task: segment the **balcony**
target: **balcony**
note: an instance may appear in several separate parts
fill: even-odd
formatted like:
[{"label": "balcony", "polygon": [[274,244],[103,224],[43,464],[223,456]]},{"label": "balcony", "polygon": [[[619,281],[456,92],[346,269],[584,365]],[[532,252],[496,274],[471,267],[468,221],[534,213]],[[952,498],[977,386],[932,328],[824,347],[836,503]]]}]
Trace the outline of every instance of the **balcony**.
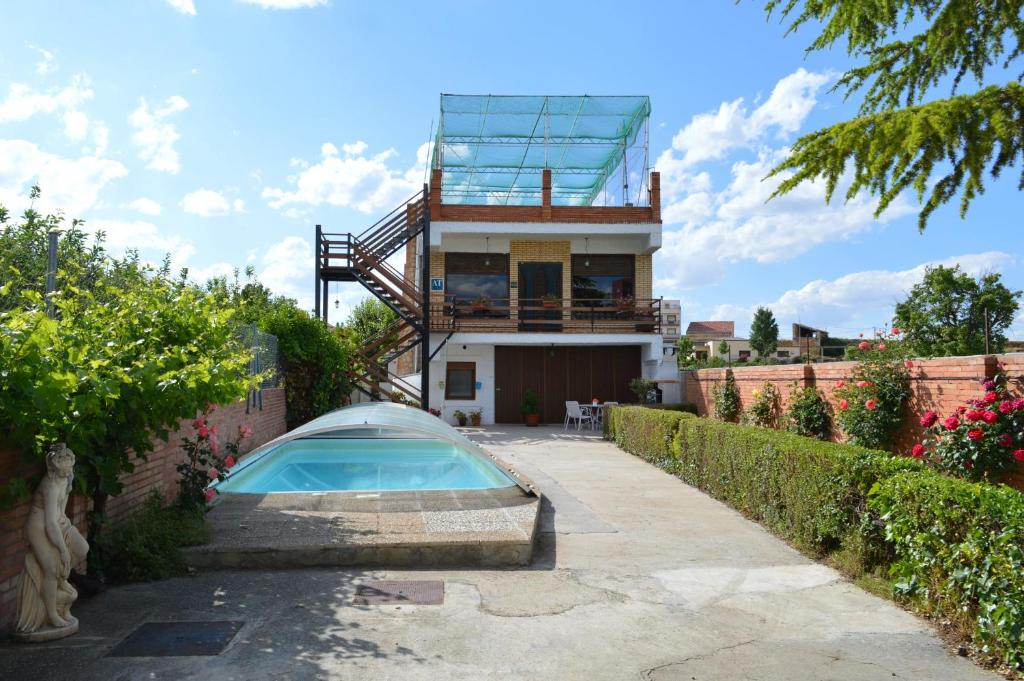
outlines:
[{"label": "balcony", "polygon": [[564,333],[587,334],[661,334],[661,299],[627,299],[615,301],[607,299],[479,299],[472,301],[448,297],[444,302],[431,305],[430,326],[432,331],[455,331],[473,333]]}]

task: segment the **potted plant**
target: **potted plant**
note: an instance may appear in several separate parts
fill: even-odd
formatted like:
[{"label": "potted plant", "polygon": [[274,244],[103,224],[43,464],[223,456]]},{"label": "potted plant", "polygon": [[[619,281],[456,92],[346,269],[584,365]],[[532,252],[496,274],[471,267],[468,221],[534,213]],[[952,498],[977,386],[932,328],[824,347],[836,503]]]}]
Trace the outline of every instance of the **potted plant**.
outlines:
[{"label": "potted plant", "polygon": [[471,425],[477,427],[481,425],[482,413],[482,409],[475,409],[469,413],[469,417]]},{"label": "potted plant", "polygon": [[467,425],[468,418],[466,413],[460,410],[455,410],[453,415],[457,421],[458,425],[463,427]]},{"label": "potted plant", "polygon": [[476,313],[485,312],[489,311],[491,308],[491,299],[485,295],[480,295],[472,301],[471,306],[472,311]]},{"label": "potted plant", "polygon": [[539,398],[536,392],[532,389],[527,389],[524,394],[521,406],[521,411],[525,418],[526,425],[534,427],[539,425],[541,416]]},{"label": "potted plant", "polygon": [[631,296],[623,296],[615,299],[614,304],[619,311],[629,311],[633,309],[635,305],[635,299]]},{"label": "potted plant", "polygon": [[546,294],[541,297],[542,304],[544,308],[552,309],[560,307],[561,303],[561,299],[557,296],[553,294]]}]

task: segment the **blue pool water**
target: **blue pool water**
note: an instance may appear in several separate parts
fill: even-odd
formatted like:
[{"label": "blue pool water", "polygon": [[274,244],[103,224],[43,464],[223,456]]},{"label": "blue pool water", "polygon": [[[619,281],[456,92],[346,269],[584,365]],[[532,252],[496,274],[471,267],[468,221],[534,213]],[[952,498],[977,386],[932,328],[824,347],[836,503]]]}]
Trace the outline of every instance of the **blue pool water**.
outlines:
[{"label": "blue pool water", "polygon": [[372,438],[332,438],[328,439],[300,439],[287,442],[238,466],[225,481],[218,485],[219,491],[229,493],[315,492],[338,491],[405,491],[500,488],[515,484],[494,464],[440,440],[409,438],[378,439]]}]

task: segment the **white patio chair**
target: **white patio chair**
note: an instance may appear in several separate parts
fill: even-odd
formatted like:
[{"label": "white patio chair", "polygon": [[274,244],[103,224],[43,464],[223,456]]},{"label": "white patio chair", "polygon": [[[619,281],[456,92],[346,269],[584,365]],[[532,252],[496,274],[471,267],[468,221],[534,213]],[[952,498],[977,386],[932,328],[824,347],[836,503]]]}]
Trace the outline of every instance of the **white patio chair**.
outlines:
[{"label": "white patio chair", "polygon": [[568,425],[571,420],[576,422],[576,429],[580,430],[583,424],[586,423],[593,429],[595,422],[594,416],[589,408],[584,408],[576,401],[566,401],[566,415],[563,430],[567,429]]}]

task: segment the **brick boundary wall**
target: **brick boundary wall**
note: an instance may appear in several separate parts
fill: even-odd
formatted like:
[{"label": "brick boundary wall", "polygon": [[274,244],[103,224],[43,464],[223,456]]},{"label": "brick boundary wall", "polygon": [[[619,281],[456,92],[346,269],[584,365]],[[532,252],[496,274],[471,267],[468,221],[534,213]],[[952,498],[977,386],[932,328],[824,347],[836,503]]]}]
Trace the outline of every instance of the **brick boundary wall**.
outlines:
[{"label": "brick boundary wall", "polygon": [[[1024,374],[1024,352],[999,355],[986,355],[913,360],[910,376],[911,393],[903,423],[896,436],[895,453],[908,453],[913,444],[920,441],[923,431],[918,420],[925,411],[932,410],[944,418],[968,400],[981,398],[983,391],[979,384],[982,379],[994,377],[998,364],[1002,364],[1016,391],[1020,393]],[[733,373],[744,411],[753,401],[752,391],[767,381],[774,383],[780,394],[783,409],[795,383],[799,387],[816,386],[833,405],[836,380],[849,378],[855,363],[847,361],[815,364],[757,366],[746,367],[735,366],[731,369],[704,369],[684,372],[684,400],[695,404],[700,415],[707,416],[712,406],[711,389],[714,384],[724,380],[728,371]],[[1016,474],[1008,481],[1014,486],[1024,490],[1024,475]],[[833,439],[841,440],[841,434],[833,432]]]},{"label": "brick boundary wall", "polygon": [[[183,460],[183,453],[179,446],[180,438],[194,436],[192,425],[186,420],[181,422],[178,431],[170,435],[167,442],[156,440],[156,445],[145,461],[136,460],[136,467],[133,473],[123,478],[124,488],[123,493],[108,500],[108,515],[114,524],[124,519],[154,491],[171,500],[177,495],[177,464]],[[263,390],[263,410],[251,406],[247,415],[245,401],[215,408],[208,420],[217,426],[222,441],[234,436],[240,425],[247,425],[254,433],[242,443],[242,451],[246,452],[286,432],[284,387]],[[26,500],[7,510],[0,512],[0,636],[6,636],[15,616],[18,578],[23,568],[26,548],[23,532],[32,501]],[[0,444],[0,480],[5,481],[14,477],[26,477],[42,471],[42,466],[26,463],[20,454]],[[68,515],[82,534],[86,534],[86,516],[92,501],[75,494],[68,503]]]}]

